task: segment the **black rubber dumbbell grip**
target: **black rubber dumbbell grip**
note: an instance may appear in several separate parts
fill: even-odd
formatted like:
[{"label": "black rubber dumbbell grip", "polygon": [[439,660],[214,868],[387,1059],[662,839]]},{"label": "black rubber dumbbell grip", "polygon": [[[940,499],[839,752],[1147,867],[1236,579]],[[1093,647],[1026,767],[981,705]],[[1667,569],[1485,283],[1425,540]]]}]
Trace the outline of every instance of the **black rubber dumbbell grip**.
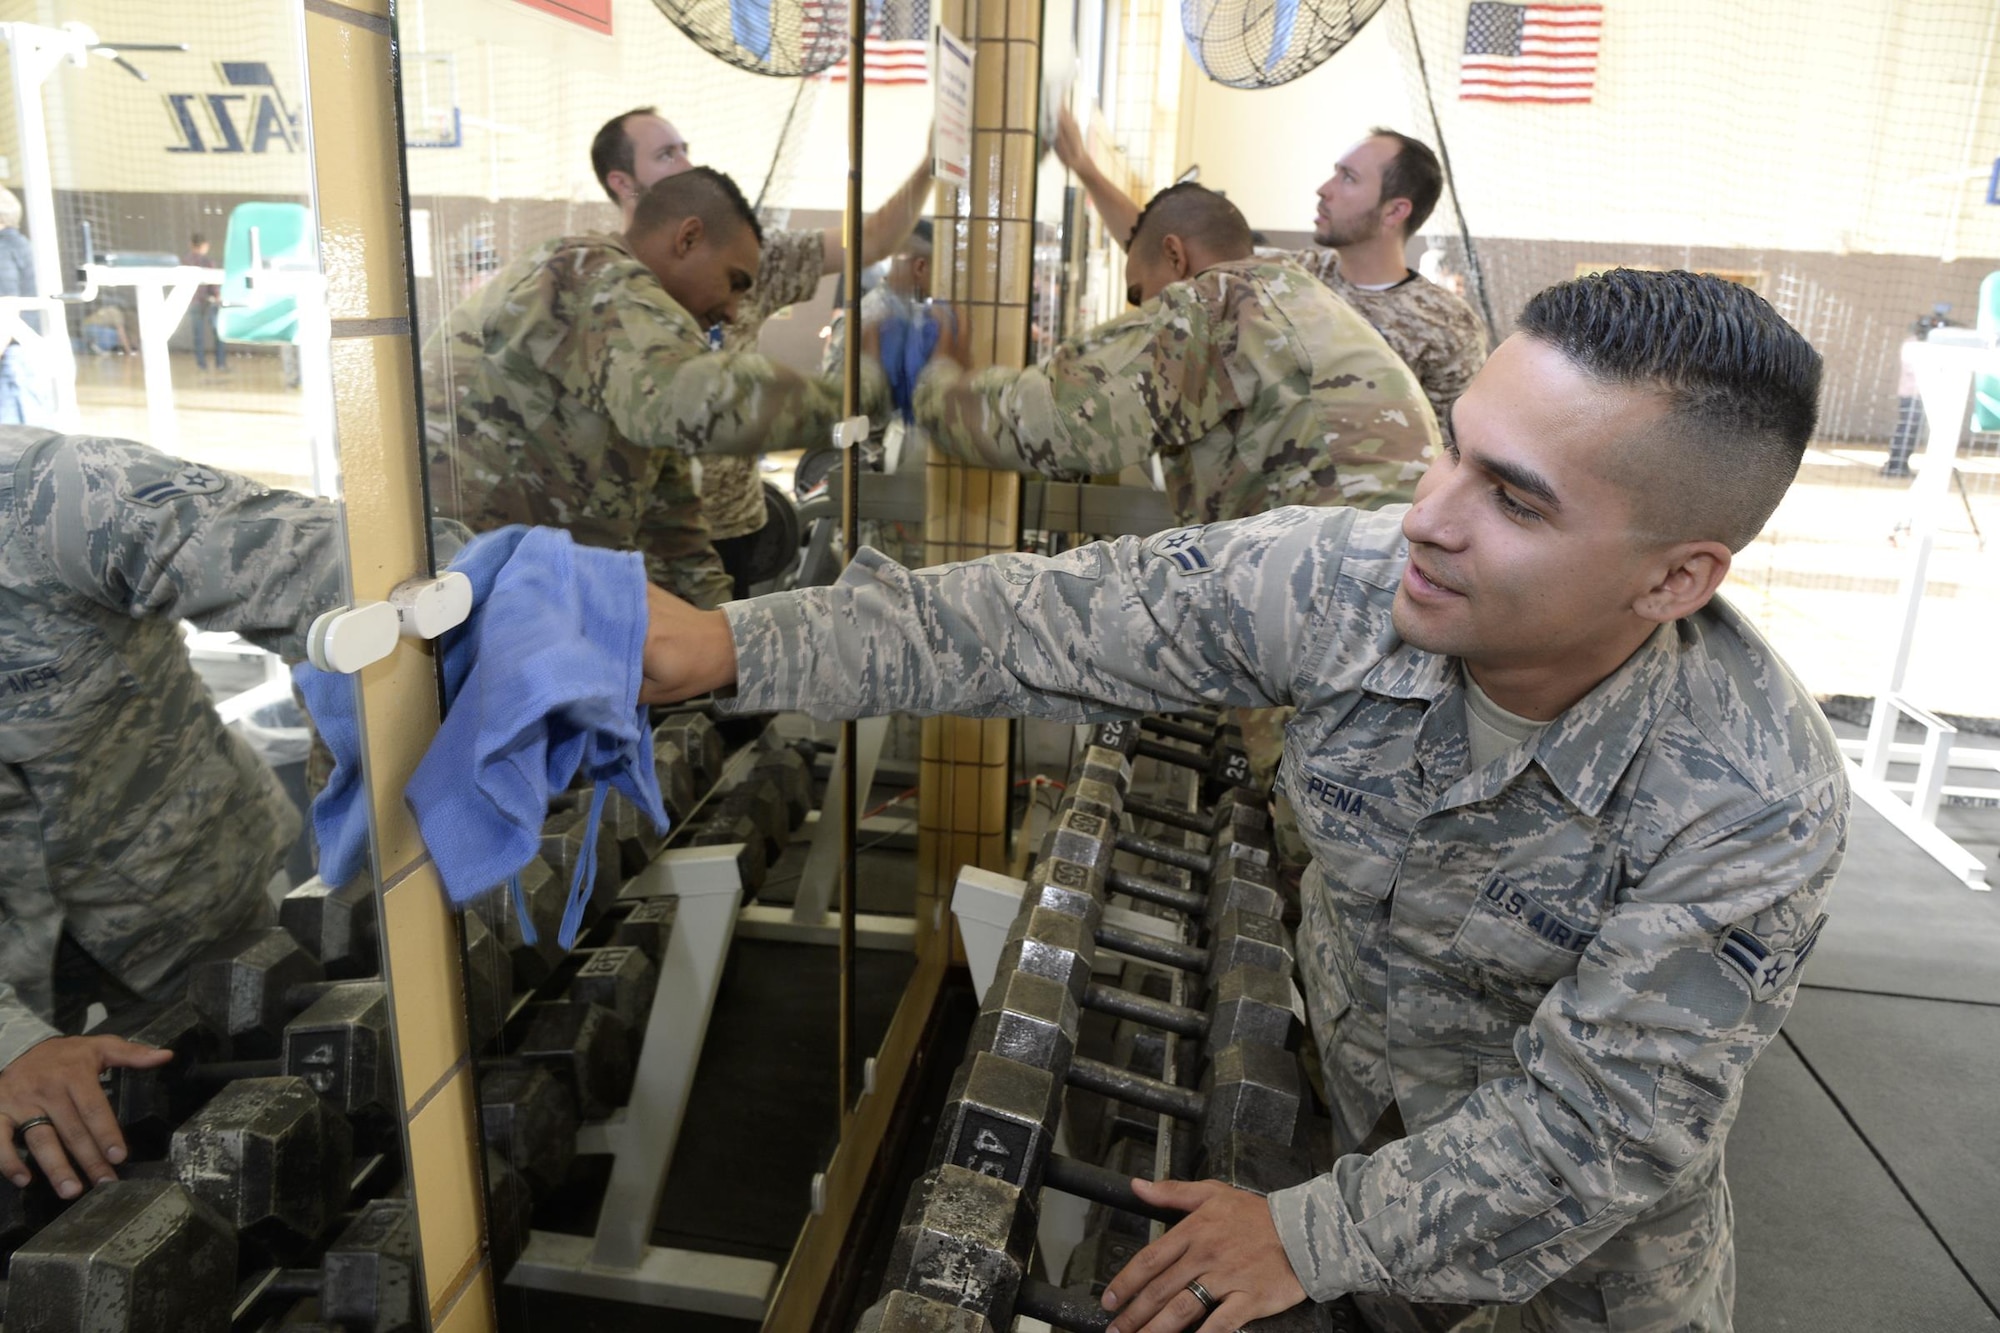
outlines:
[{"label": "black rubber dumbbell grip", "polygon": [[1095,941],[1100,947],[1148,962],[1194,974],[1205,974],[1209,965],[1209,950],[1165,939],[1142,932],[1101,924],[1095,931]]},{"label": "black rubber dumbbell grip", "polygon": [[1142,900],[1169,907],[1186,914],[1199,917],[1206,912],[1208,903],[1206,895],[1198,892],[1179,889],[1159,881],[1113,869],[1107,877],[1107,884],[1112,889]]},{"label": "black rubber dumbbell grip", "polygon": [[1188,1122],[1197,1122],[1201,1117],[1205,1103],[1200,1093],[1081,1056],[1073,1057],[1066,1076],[1070,1084],[1141,1108]]},{"label": "black rubber dumbbell grip", "polygon": [[1161,841],[1129,833],[1118,833],[1115,844],[1118,849],[1163,864],[1205,876],[1211,872],[1210,857],[1206,852],[1197,852]]},{"label": "black rubber dumbbell grip", "polygon": [[1179,1210],[1146,1203],[1131,1189],[1131,1178],[1122,1173],[1062,1155],[1051,1155],[1045,1169],[1043,1184],[1062,1193],[1106,1205],[1124,1212],[1172,1225],[1187,1216]]},{"label": "black rubber dumbbell grip", "polygon": [[1127,796],[1123,804],[1123,811],[1128,816],[1144,819],[1204,835],[1211,833],[1213,826],[1213,817],[1140,798]]},{"label": "black rubber dumbbell grip", "polygon": [[1188,1038],[1201,1039],[1207,1035],[1209,1024],[1207,1015],[1200,1011],[1105,984],[1089,983],[1082,1000],[1085,1007]]},{"label": "black rubber dumbbell grip", "polygon": [[1148,716],[1141,719],[1141,727],[1162,736],[1205,746],[1212,745],[1217,737],[1215,729],[1155,716]]},{"label": "black rubber dumbbell grip", "polygon": [[1092,1297],[1058,1287],[1034,1277],[1024,1278],[1016,1298],[1014,1314],[1040,1320],[1055,1328],[1078,1333],[1102,1333],[1109,1328],[1113,1316]]}]

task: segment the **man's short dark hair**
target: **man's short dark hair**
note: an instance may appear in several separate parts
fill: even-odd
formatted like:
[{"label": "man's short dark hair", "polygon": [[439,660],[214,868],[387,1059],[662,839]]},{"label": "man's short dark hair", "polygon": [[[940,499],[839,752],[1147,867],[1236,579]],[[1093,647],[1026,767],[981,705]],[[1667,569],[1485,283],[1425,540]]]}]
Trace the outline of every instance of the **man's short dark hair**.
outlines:
[{"label": "man's short dark hair", "polygon": [[1155,250],[1166,235],[1177,235],[1226,260],[1250,257],[1254,250],[1251,231],[1241,211],[1222,194],[1189,181],[1169,186],[1155,194],[1138,216],[1128,241],[1128,252],[1139,253],[1142,244]]},{"label": "man's short dark hair", "polygon": [[1410,136],[1381,126],[1370,130],[1371,137],[1384,137],[1398,143],[1398,152],[1383,168],[1380,201],[1384,203],[1396,198],[1408,199],[1412,209],[1404,224],[1404,237],[1413,236],[1433,212],[1442,194],[1444,175],[1439,159],[1429,146]]},{"label": "man's short dark hair", "polygon": [[191,247],[201,246],[208,243],[208,238],[205,233],[199,232],[195,232],[191,234],[190,243]]},{"label": "man's short dark hair", "polygon": [[659,114],[655,106],[642,106],[623,112],[606,122],[596,133],[591,143],[590,156],[595,175],[608,197],[615,203],[621,202],[617,193],[609,184],[609,176],[614,170],[635,176],[636,170],[634,147],[626,131],[626,121],[635,116]]},{"label": "man's short dark hair", "polygon": [[1707,274],[1616,269],[1556,284],[1530,299],[1517,324],[1520,331],[1555,348],[1593,380],[1661,394],[1670,412],[1663,429],[1618,444],[1606,461],[1606,474],[1632,494],[1641,536],[1658,541],[1715,540],[1739,551],[1757,536],[1793,481],[1816,424],[1823,358],[1765,299],[1746,287]]},{"label": "man's short dark hair", "polygon": [[748,226],[761,245],[765,235],[753,208],[731,176],[706,166],[694,167],[656,182],[643,193],[635,210],[629,234],[637,238],[690,217],[701,219],[707,232],[718,238],[726,236],[738,225]]}]

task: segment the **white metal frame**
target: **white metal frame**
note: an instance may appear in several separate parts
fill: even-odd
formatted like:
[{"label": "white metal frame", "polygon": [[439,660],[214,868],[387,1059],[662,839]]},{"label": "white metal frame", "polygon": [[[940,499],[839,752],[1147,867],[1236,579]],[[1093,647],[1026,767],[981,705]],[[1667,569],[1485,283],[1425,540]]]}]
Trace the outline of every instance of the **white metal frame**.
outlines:
[{"label": "white metal frame", "polygon": [[[1952,756],[1954,728],[1907,697],[1903,691],[1941,511],[1947,498],[1975,373],[2000,373],[2000,350],[1985,341],[1963,342],[1965,331],[1939,330],[1946,338],[1934,337],[1914,349],[1918,385],[1929,429],[1920,468],[1909,492],[1911,509],[1909,555],[1897,596],[1897,621],[1885,686],[1877,696],[1866,740],[1842,744],[1852,764],[1853,791],[1970,888],[1989,891],[1985,864],[1936,826],[1935,818],[1946,791],[1969,793],[1979,789],[1946,787],[1952,766],[2000,771],[2000,758]],[[1924,726],[1927,736],[1921,746],[1897,745],[1895,738],[1899,721],[1906,716]],[[1915,784],[1888,781],[1889,764],[1913,757],[1919,766]]]},{"label": "white metal frame", "polygon": [[620,896],[626,900],[673,896],[679,902],[644,1034],[630,1101],[609,1118],[579,1130],[578,1151],[615,1157],[595,1235],[581,1238],[536,1230],[506,1279],[508,1285],[761,1321],[780,1272],[774,1263],[652,1245],[651,1239],[737,917],[743,891],[736,869],[736,845],[669,850],[633,879]]}]

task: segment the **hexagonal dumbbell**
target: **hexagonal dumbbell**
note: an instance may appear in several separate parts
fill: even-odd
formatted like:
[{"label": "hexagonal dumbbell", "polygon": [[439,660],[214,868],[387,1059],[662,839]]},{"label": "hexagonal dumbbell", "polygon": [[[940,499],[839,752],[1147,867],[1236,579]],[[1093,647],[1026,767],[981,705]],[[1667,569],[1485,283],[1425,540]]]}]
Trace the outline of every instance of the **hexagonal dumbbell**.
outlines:
[{"label": "hexagonal dumbbell", "polygon": [[934,1143],[932,1164],[945,1164],[1009,1182],[1033,1192],[1050,1152],[1062,1103],[1063,1071],[1052,1072],[975,1048],[958,1071],[949,1090]]},{"label": "hexagonal dumbbell", "polygon": [[1013,1061],[1058,1074],[1066,1068],[1075,1048],[1079,1014],[1076,1000],[1064,982],[1024,971],[1001,971],[989,988],[969,1038],[968,1050],[989,1052]]},{"label": "hexagonal dumbbell", "polygon": [[626,1101],[633,1077],[631,1028],[615,1014],[599,1005],[573,1001],[535,1003],[526,1010],[523,1034],[512,1053],[518,1059],[545,1067],[565,1085],[575,1099],[579,1115],[585,1120],[601,1120]]},{"label": "hexagonal dumbbell", "polygon": [[32,1174],[29,1185],[21,1188],[8,1179],[0,1178],[0,1270],[17,1249],[62,1214],[69,1202],[60,1198],[38,1170]]},{"label": "hexagonal dumbbell", "polygon": [[691,847],[738,845],[741,849],[736,856],[737,874],[747,896],[753,896],[766,880],[769,864],[768,843],[750,814],[745,811],[724,812],[719,805],[686,833],[685,844]]},{"label": "hexagonal dumbbell", "polygon": [[573,1001],[598,1004],[614,1013],[637,1035],[642,1032],[650,1016],[659,973],[651,959],[638,947],[612,946],[578,951],[575,956],[579,965],[567,988],[567,995]]},{"label": "hexagonal dumbbell", "polygon": [[1069,911],[1060,898],[1038,891],[1044,887],[1061,891],[1076,908],[1071,915],[1085,915],[1088,910],[1077,898],[1101,902],[1112,858],[1115,823],[1105,817],[1073,809],[1061,809],[1051,824],[1030,877],[1031,894],[1046,905]]},{"label": "hexagonal dumbbell", "polygon": [[609,941],[612,946],[639,948],[658,968],[664,958],[677,912],[678,898],[664,896],[638,899],[624,898]]},{"label": "hexagonal dumbbell", "polygon": [[173,1061],[158,1069],[113,1068],[105,1072],[104,1087],[113,1112],[124,1134],[132,1161],[158,1159],[167,1153],[173,1131],[216,1091],[213,1083],[189,1078],[190,1067],[215,1063],[223,1058],[226,1045],[208,1026],[185,998],[142,1005],[110,1015],[98,1030],[138,1043],[175,1052]]},{"label": "hexagonal dumbbell", "polygon": [[1208,947],[1199,947],[1110,924],[1101,924],[1094,933],[1098,946],[1121,954],[1204,977],[1213,977],[1239,966],[1253,966],[1290,978],[1295,968],[1291,935],[1278,918],[1232,908],[1220,914],[1210,930]]},{"label": "hexagonal dumbbell", "polygon": [[789,746],[780,746],[762,755],[751,771],[752,780],[766,780],[772,783],[784,801],[788,829],[796,829],[805,822],[808,813],[813,807],[813,776],[811,763],[799,749]]},{"label": "hexagonal dumbbell", "polygon": [[785,799],[774,780],[754,773],[722,795],[714,804],[714,813],[704,815],[704,821],[746,818],[764,840],[767,865],[773,865],[782,856],[790,838],[791,825]]},{"label": "hexagonal dumbbell", "polygon": [[725,755],[722,737],[708,717],[698,712],[684,712],[666,715],[654,728],[653,737],[656,748],[663,743],[673,745],[689,767],[697,795],[710,789],[720,775]]},{"label": "hexagonal dumbbell", "polygon": [[636,802],[614,787],[607,791],[603,817],[619,850],[621,881],[628,880],[646,867],[661,850],[666,834],[665,830],[657,828]]},{"label": "hexagonal dumbbell", "polygon": [[486,1068],[480,1072],[481,1123],[486,1143],[520,1173],[534,1197],[547,1197],[562,1185],[573,1159],[578,1121],[574,1096],[546,1067],[527,1064]]},{"label": "hexagonal dumbbell", "polygon": [[[584,856],[585,840],[589,833],[588,809],[557,810],[544,822],[539,856],[554,870],[566,896]],[[593,923],[615,898],[624,881],[621,853],[611,829],[600,819],[596,833],[595,872],[584,910],[584,922]]]},{"label": "hexagonal dumbbell", "polygon": [[472,901],[467,910],[479,917],[510,956],[513,981],[525,986],[537,986],[550,975],[566,955],[558,940],[569,887],[546,862],[537,857],[524,866],[518,877],[528,920],[537,936],[535,944],[527,944],[520,913],[511,885],[501,885]]},{"label": "hexagonal dumbbell", "polygon": [[1016,1297],[1028,1268],[1035,1237],[1036,1209],[1023,1205],[1023,1190],[1007,1181],[948,1163],[925,1173],[911,1193],[892,1250],[884,1284],[989,1316],[1000,1327],[1009,1326]]},{"label": "hexagonal dumbbell", "polygon": [[480,916],[468,913],[461,918],[464,948],[462,956],[465,1010],[468,1022],[468,1038],[475,1053],[487,1049],[503,1030],[512,1011],[514,990],[512,959],[501,938],[493,933]]},{"label": "hexagonal dumbbell", "polygon": [[240,1058],[277,1056],[285,1024],[312,996],[301,996],[300,989],[324,981],[324,967],[288,931],[275,927],[244,932],[224,939],[195,959],[188,967],[187,998],[209,1030],[228,1043],[231,1053]]},{"label": "hexagonal dumbbell", "polygon": [[1011,923],[996,968],[996,979],[1016,971],[1029,973],[1056,981],[1079,1002],[1089,981],[1095,956],[1091,922],[1030,899]]},{"label": "hexagonal dumbbell", "polygon": [[686,819],[705,790],[697,790],[693,770],[677,744],[655,738],[653,752],[654,771],[661,794],[663,805],[672,821],[678,823]]},{"label": "hexagonal dumbbell", "polygon": [[377,895],[371,875],[360,874],[341,887],[330,887],[315,877],[289,891],[279,905],[279,923],[319,960],[327,978],[339,980],[371,977],[379,972]]},{"label": "hexagonal dumbbell", "polygon": [[229,1084],[173,1134],[171,1160],[174,1177],[234,1226],[242,1242],[282,1263],[305,1254],[329,1228],[347,1196],[352,1165],[352,1132],[345,1118],[300,1077],[243,1079]]},{"label": "hexagonal dumbbell", "polygon": [[854,1333],[995,1333],[995,1327],[985,1314],[957,1306],[946,1301],[903,1291],[891,1291],[861,1315]]},{"label": "hexagonal dumbbell", "polygon": [[228,1333],[235,1296],[238,1262],[237,1238],[225,1217],[179,1183],[160,1180],[119,1180],[97,1186],[15,1252],[10,1264],[6,1315],[9,1327],[55,1333],[106,1333],[110,1330],[171,1329],[194,1333]]},{"label": "hexagonal dumbbell", "polygon": [[399,1098],[386,990],[378,981],[356,981],[333,985],[285,1028],[283,1040],[283,1073],[301,1078],[346,1115],[382,1114],[395,1110]]}]

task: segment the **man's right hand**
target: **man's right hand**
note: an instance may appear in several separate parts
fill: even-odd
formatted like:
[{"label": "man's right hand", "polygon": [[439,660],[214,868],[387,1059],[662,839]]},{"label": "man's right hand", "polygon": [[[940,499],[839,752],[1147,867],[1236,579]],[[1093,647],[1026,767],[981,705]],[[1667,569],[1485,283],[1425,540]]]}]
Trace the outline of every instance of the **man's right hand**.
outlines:
[{"label": "man's right hand", "polygon": [[1053,150],[1060,163],[1071,171],[1078,171],[1089,163],[1088,150],[1080,127],[1066,106],[1058,109]]},{"label": "man's right hand", "polygon": [[[19,1151],[22,1141],[62,1199],[78,1198],[85,1186],[78,1173],[95,1185],[116,1180],[115,1164],[125,1161],[127,1147],[98,1077],[108,1068],[151,1068],[169,1063],[172,1051],[107,1036],[55,1037],[35,1045],[0,1071],[0,1173],[20,1188],[28,1187],[32,1177]],[[35,1124],[19,1139],[19,1126],[46,1117],[49,1123]]]},{"label": "man's right hand", "polygon": [[643,676],[638,701],[643,704],[673,703],[731,685],[736,681],[736,651],[726,616],[721,611],[703,611],[656,586],[648,584],[648,627],[642,651]]}]

